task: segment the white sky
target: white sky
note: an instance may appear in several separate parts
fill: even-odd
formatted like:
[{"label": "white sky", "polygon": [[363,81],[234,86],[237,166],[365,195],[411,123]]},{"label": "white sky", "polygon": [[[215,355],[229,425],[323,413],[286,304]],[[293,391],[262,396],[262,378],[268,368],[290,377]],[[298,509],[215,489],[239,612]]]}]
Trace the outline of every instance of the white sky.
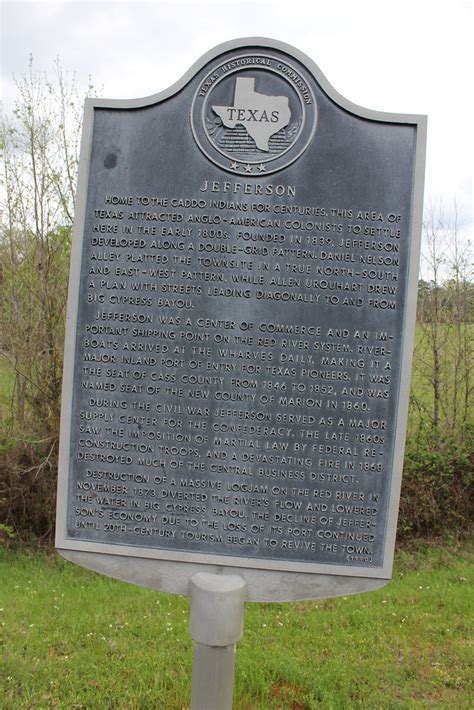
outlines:
[{"label": "white sky", "polygon": [[428,136],[426,198],[435,201],[441,198],[446,206],[452,205],[455,197],[461,207],[465,224],[472,222],[473,122],[473,3],[469,0],[312,0],[157,0],[145,2],[84,0],[22,2],[1,0],[2,93],[5,110],[11,108],[14,93],[13,74],[18,76],[26,70],[28,57],[32,53],[36,68],[53,73],[53,61],[58,55],[64,69],[76,72],[80,85],[85,88],[89,74],[105,98],[134,98],[153,94],[171,85],[205,52],[224,41],[241,37],[261,36],[283,41],[305,52],[320,68],[334,88],[354,103],[374,110],[428,114]]}]

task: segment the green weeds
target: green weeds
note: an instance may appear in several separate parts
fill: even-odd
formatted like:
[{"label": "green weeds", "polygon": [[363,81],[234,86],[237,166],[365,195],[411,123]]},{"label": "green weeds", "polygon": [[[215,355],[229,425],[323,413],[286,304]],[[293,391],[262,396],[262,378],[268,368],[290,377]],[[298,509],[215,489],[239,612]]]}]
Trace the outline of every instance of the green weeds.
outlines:
[{"label": "green weeds", "polygon": [[[469,620],[472,609],[472,543],[410,547],[399,552],[393,581],[377,592],[345,598],[287,604],[247,604],[244,636],[237,649],[234,710],[292,710],[366,708],[470,707],[469,644]],[[0,553],[1,578],[0,603],[5,645],[3,708],[10,710],[21,708],[88,708],[178,710],[189,706],[193,646],[188,633],[188,600],[121,583],[76,567],[51,554],[17,554],[3,549]]]}]

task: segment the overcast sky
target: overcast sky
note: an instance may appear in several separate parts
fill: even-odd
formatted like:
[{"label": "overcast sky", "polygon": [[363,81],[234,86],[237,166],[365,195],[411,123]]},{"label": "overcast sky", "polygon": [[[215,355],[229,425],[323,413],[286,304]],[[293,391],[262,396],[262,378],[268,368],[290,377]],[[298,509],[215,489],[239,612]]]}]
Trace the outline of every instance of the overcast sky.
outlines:
[{"label": "overcast sky", "polygon": [[472,89],[473,3],[469,0],[286,0],[184,0],[136,2],[113,0],[10,2],[3,0],[1,4],[2,90],[4,109],[9,111],[15,94],[12,76],[25,72],[30,52],[37,68],[53,73],[55,57],[59,56],[64,69],[76,72],[80,85],[85,88],[89,74],[105,98],[134,98],[156,93],[177,81],[199,57],[217,44],[240,37],[263,36],[289,43],[307,54],[320,68],[334,88],[354,103],[378,111],[428,114],[428,137],[426,198],[452,204],[455,197],[462,207],[465,224],[472,220],[473,93]]}]

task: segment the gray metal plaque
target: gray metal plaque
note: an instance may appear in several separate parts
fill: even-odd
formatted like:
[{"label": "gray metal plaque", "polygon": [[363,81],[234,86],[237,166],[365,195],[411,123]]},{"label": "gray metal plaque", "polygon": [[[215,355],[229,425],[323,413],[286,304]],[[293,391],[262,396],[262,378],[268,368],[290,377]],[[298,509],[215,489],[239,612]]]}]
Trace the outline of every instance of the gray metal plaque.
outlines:
[{"label": "gray metal plaque", "polygon": [[325,576],[342,593],[381,586],[391,573],[403,453],[415,311],[426,117],[379,113],[355,106],[336,93],[315,65],[297,50],[273,41],[252,39],[228,43],[207,54],[177,85],[159,95],[132,101],[87,100],[71,270],[63,402],[57,536],[57,547],[71,559],[132,581],[159,587],[158,576],[168,576],[162,588],[183,591],[172,579],[188,567],[238,569],[248,579],[255,598],[278,598],[278,574],[296,582],[285,597],[312,596],[299,585]]}]

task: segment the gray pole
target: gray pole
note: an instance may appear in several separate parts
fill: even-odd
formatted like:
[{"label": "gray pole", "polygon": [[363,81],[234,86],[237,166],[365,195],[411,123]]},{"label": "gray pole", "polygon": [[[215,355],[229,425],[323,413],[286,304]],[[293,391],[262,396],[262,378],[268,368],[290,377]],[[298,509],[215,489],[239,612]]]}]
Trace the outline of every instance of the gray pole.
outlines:
[{"label": "gray pole", "polygon": [[241,638],[243,631],[243,620],[246,582],[239,575],[221,575],[205,573],[197,573],[190,580],[191,611],[190,616],[190,634],[194,642],[191,701],[191,710],[231,710],[232,702],[236,643]]}]

